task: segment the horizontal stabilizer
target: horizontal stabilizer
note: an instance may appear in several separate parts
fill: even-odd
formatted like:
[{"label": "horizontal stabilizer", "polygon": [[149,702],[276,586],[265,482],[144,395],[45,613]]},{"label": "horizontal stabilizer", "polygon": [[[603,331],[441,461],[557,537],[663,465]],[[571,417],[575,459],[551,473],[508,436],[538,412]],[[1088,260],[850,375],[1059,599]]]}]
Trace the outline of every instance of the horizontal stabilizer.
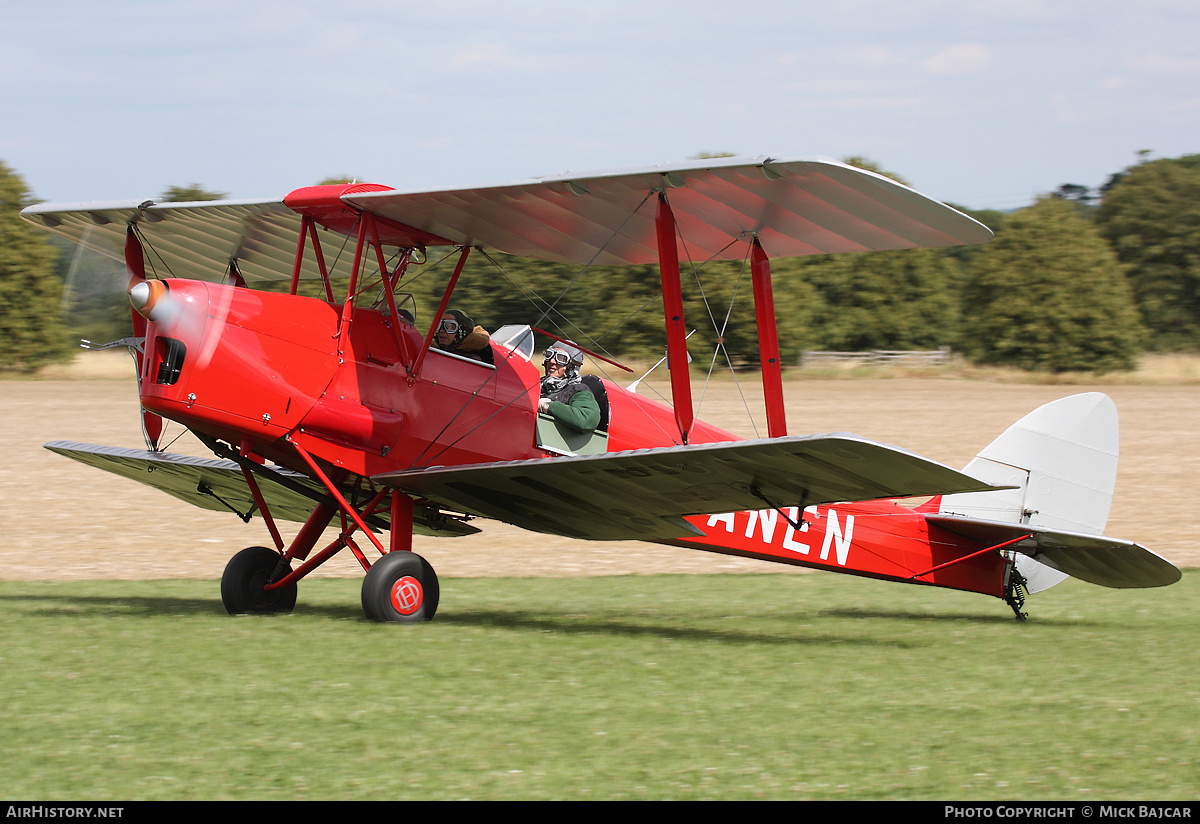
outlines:
[{"label": "horizontal stabilizer", "polygon": [[1025,537],[1004,549],[1020,553],[1063,573],[1096,585],[1114,588],[1143,588],[1163,586],[1177,582],[1181,577],[1181,571],[1168,561],[1138,544],[1101,535],[1055,531],[1027,524],[989,521],[950,515],[927,515],[927,522],[989,546]]},{"label": "horizontal stabilizer", "polygon": [[[255,504],[240,468],[236,462],[128,448],[103,446],[63,441],[45,443],[45,448],[85,464],[150,486],[200,508],[225,512],[234,511],[243,515],[253,511]],[[272,472],[280,481],[259,474],[258,484],[275,520],[305,522],[317,501],[328,497],[324,487],[305,476],[280,467],[271,467]],[[462,535],[480,532],[476,528],[448,518],[444,529],[434,530],[421,521],[422,513],[419,507],[415,513],[414,531],[418,534],[437,535]]]},{"label": "horizontal stabilizer", "polygon": [[1116,405],[1104,393],[1090,392],[1068,396],[1042,405],[1016,422],[977,455],[963,471],[997,485],[1008,484],[1007,491],[942,496],[939,515],[929,520],[957,533],[995,544],[1032,532],[1033,537],[1011,548],[1018,552],[1017,567],[1026,580],[1030,594],[1050,588],[1068,575],[1106,587],[1152,587],[1173,583],[1181,577],[1178,568],[1138,544],[1103,536],[1116,482],[1119,447],[1119,426]]},{"label": "horizontal stabilizer", "polygon": [[682,516],[747,510],[983,490],[993,487],[960,472],[901,449],[843,434],[679,446],[558,458],[412,470],[375,476],[374,480],[463,511],[506,522],[536,532],[600,540],[646,540],[694,536],[695,532]]}]

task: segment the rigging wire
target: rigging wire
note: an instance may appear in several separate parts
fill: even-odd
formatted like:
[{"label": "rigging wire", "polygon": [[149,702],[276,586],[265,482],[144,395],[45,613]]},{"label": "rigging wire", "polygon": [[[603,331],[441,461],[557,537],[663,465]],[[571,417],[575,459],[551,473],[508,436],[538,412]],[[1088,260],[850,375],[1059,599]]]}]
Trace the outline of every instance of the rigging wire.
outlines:
[{"label": "rigging wire", "polygon": [[157,259],[168,276],[172,275],[170,267],[166,260],[158,251],[141,230],[140,223],[135,223],[131,226],[143,250],[149,250],[150,254],[144,255],[144,260],[147,266],[149,266],[156,279],[163,279],[164,276],[159,274],[154,264],[154,259]]},{"label": "rigging wire", "polygon": [[[484,250],[480,250],[486,259],[512,283],[536,308],[539,300],[545,305],[535,325],[541,326],[550,316],[552,312],[562,318],[564,322],[581,333],[580,337],[585,337],[591,342],[592,338],[557,309],[557,305],[626,225],[649,200],[653,192],[649,192],[642,200],[610,235],[553,302],[548,302],[522,284],[496,260]],[[517,394],[487,417],[477,423],[457,438],[441,448],[430,460],[435,460],[447,450],[477,430],[496,415],[530,393],[534,387],[532,386]],[[493,370],[480,386],[473,392],[459,409],[450,419],[435,438],[431,440],[413,462],[410,468],[414,468],[425,456],[436,441],[465,410],[482,389],[497,373]],[[514,354],[515,350],[510,349],[505,361]],[[555,323],[555,328],[561,331],[562,327]]]},{"label": "rigging wire", "polygon": [[687,241],[683,236],[676,220],[675,229],[690,267],[690,273],[695,280],[706,312],[717,336],[717,341],[696,411],[701,407],[715,368],[718,352],[723,353],[731,376],[756,436],[758,435],[758,428],[724,342],[725,334],[745,269],[747,258],[743,257],[743,265],[732,294],[723,324],[718,325],[699,275],[701,269],[715,260],[718,256],[745,237],[747,233],[741,233],[698,265],[693,261]]},{"label": "rigging wire", "polygon": [[[573,329],[579,334],[572,336],[581,341],[586,340],[590,349],[601,351],[610,356],[617,357],[599,343],[610,333],[621,327],[652,304],[661,301],[661,293],[654,294],[639,307],[598,336],[593,336],[581,328],[555,307],[518,279],[499,261],[491,257],[486,250],[480,250],[482,255],[536,308],[540,309],[539,302],[547,307],[547,312],[551,311],[562,319],[561,323],[552,323],[555,329],[566,334],[565,326]],[[650,391],[666,404],[670,402],[655,386],[649,385]],[[601,364],[596,367],[607,379],[615,383],[615,377]]]},{"label": "rigging wire", "polygon": [[[737,280],[734,286],[723,322],[717,332],[717,345],[714,350],[707,377],[701,394],[700,405],[702,404],[708,388],[719,352],[724,355],[725,360],[741,401],[757,438],[759,434],[758,426],[751,411],[750,406],[733,365],[728,349],[725,345],[725,334],[728,329],[737,295],[746,271],[747,260],[744,256]],[[710,312],[710,318],[716,327],[715,319]],[[697,271],[696,278],[699,287],[699,277]],[[706,309],[708,304],[705,299]]]},{"label": "rigging wire", "polygon": [[[522,392],[518,393],[487,416],[468,429],[452,441],[445,444],[436,453],[432,455],[424,466],[429,466],[448,450],[476,431],[497,415],[519,400],[527,396],[536,388],[540,388],[540,383],[529,386]],[[442,428],[434,438],[430,440],[420,454],[411,463],[408,469],[415,469],[431,448],[453,423],[466,409],[488,382],[492,380],[499,370],[499,364],[495,369],[489,370],[488,376],[471,394],[468,398]],[[510,348],[500,364],[504,363],[516,353],[516,349]]]},{"label": "rigging wire", "polygon": [[[589,334],[559,310],[558,305],[594,263],[596,259],[652,196],[652,191],[632,211],[553,301],[547,301],[522,282],[498,260],[484,250],[480,250],[486,259],[541,313],[536,325],[540,325],[553,315],[562,320],[552,320],[552,324],[558,331],[575,330],[567,335],[582,341],[586,339],[590,348],[612,355],[601,343],[604,338],[625,325],[632,319],[663,298],[660,292],[653,295],[619,321],[598,335]],[[736,243],[745,239],[747,233],[741,233],[700,263],[696,263],[676,221],[676,234],[683,246],[691,277],[695,280],[706,313],[717,338],[700,399],[701,405],[715,371],[717,359],[722,357],[733,379],[742,405],[757,438],[758,427],[745,392],[737,376],[729,350],[725,345],[725,336],[748,263],[748,256],[743,256],[741,269],[723,319],[718,321],[701,279],[701,271]],[[659,390],[650,385],[651,391],[661,399],[667,401]],[[607,376],[607,372],[601,365],[600,370]]]},{"label": "rigging wire", "polygon": [[[538,322],[532,325],[538,327],[548,316],[551,311],[561,319],[562,323],[555,322],[551,324],[560,331],[564,331],[564,325],[571,327],[578,333],[577,337],[593,340],[587,333],[575,324],[552,304],[520,281],[498,260],[493,257],[485,250],[480,250],[485,259],[495,267],[537,310],[542,311]],[[559,299],[566,294],[565,290]]]},{"label": "rigging wire", "polygon": [[595,261],[605,250],[608,246],[620,233],[628,223],[656,192],[650,190],[643,199],[626,217],[622,222],[609,236],[560,294],[549,306],[538,319],[534,326],[541,326],[547,318],[549,313],[574,285],[583,274],[592,266]]}]

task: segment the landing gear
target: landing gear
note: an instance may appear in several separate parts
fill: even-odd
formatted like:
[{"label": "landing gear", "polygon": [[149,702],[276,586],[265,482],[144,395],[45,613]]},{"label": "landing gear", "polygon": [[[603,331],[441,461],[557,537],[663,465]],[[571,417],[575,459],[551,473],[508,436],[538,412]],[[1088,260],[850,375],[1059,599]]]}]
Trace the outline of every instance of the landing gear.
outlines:
[{"label": "landing gear", "polygon": [[1027,613],[1022,611],[1028,592],[1027,581],[1016,568],[1015,564],[1010,564],[1008,571],[1008,579],[1005,585],[1004,598],[1014,612],[1015,618],[1019,621],[1027,620]]},{"label": "landing gear", "polygon": [[221,580],[221,593],[223,604],[230,615],[292,612],[295,606],[297,597],[296,585],[268,591],[264,588],[270,581],[279,579],[290,572],[290,565],[284,562],[280,554],[266,547],[254,546],[240,551],[227,564]]},{"label": "landing gear", "polygon": [[[261,471],[242,455],[242,471],[256,504],[266,520],[279,551],[260,546],[247,548],[230,559],[221,582],[222,600],[229,614],[291,612],[297,599],[296,582],[344,548],[349,548],[366,573],[362,586],[361,602],[367,619],[380,622],[413,623],[431,621],[438,607],[440,591],[437,576],[427,560],[412,552],[413,499],[399,490],[369,488],[373,496],[361,511],[347,500],[342,489],[329,478],[314,458],[289,436],[288,440],[328,492],[332,501],[319,501],[286,551],[253,475]],[[379,517],[377,510],[390,496],[390,547],[385,547],[366,522]],[[309,557],[321,535],[338,511],[342,513],[340,534],[332,543]],[[383,556],[372,565],[351,536],[360,530]],[[357,500],[363,492],[360,479],[349,487]],[[289,561],[297,560],[301,564],[293,575]],[[285,578],[292,583],[285,587],[271,586]]]},{"label": "landing gear", "polygon": [[365,575],[362,587],[362,604],[365,615],[370,620],[384,622],[417,623],[431,620],[436,612],[439,600],[439,586],[437,577],[431,565],[422,557],[410,551],[395,551],[387,554],[374,563]]}]

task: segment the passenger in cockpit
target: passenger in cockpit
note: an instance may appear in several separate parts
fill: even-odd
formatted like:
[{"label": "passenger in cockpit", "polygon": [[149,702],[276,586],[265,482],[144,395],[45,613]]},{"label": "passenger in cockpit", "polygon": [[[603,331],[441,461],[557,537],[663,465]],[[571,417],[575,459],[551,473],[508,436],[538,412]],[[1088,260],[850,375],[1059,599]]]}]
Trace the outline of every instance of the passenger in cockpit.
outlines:
[{"label": "passenger in cockpit", "polygon": [[454,309],[448,311],[442,316],[435,338],[435,343],[438,349],[488,363],[493,362],[488,332],[482,326],[476,326],[473,320],[460,310]]},{"label": "passenger in cockpit", "polygon": [[538,406],[539,412],[548,414],[564,425],[585,434],[595,430],[601,419],[601,411],[595,396],[583,382],[579,371],[583,361],[583,352],[568,342],[556,342],[545,351],[543,367],[545,374],[541,381],[541,395]]}]

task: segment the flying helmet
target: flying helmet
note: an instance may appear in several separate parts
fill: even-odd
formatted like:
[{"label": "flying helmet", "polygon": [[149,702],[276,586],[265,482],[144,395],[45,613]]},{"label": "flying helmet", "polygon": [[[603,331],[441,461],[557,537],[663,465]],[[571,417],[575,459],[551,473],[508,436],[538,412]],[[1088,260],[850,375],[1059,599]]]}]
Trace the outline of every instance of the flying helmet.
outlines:
[{"label": "flying helmet", "polygon": [[544,352],[544,364],[552,362],[559,365],[565,365],[576,370],[583,365],[583,353],[569,341],[552,343]]}]

